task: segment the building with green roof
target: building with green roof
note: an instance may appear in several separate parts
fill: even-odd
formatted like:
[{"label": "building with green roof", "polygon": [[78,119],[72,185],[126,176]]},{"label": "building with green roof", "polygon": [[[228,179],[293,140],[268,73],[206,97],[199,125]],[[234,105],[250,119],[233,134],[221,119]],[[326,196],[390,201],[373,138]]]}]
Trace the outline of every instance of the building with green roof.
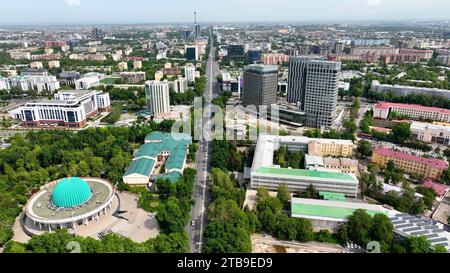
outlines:
[{"label": "building with green roof", "polygon": [[83,179],[76,177],[70,178],[65,178],[61,180],[55,188],[52,194],[52,202],[55,207],[68,208],[76,207],[81,205],[87,202],[93,195],[93,194],[88,184]]},{"label": "building with green roof", "polygon": [[295,147],[291,149],[296,151],[296,148],[304,146],[308,139],[303,137],[292,137],[288,136],[283,138],[266,134],[261,134],[256,145],[255,153],[250,176],[250,184],[252,189],[264,188],[275,192],[281,184],[285,184],[288,190],[292,192],[305,192],[312,184],[316,190],[323,192],[331,192],[342,195],[349,198],[356,198],[357,196],[359,182],[356,176],[352,174],[331,171],[282,168],[274,163],[274,153],[289,140],[289,147]]},{"label": "building with green roof", "polygon": [[356,203],[339,201],[323,200],[292,198],[291,203],[291,217],[309,219],[315,228],[319,228],[335,230],[339,225],[348,221],[348,217],[352,215],[356,210],[361,209],[365,210],[369,215],[373,216],[376,214],[384,214],[389,216],[390,211],[382,206],[363,203]]},{"label": "building with green roof", "polygon": [[[174,133],[152,132],[145,137],[145,142],[136,153],[132,162],[126,171],[123,177],[124,183],[132,185],[146,185],[152,180],[156,180],[160,178],[168,179],[172,182],[176,182],[183,173],[186,162],[187,154],[189,145],[192,144],[192,138],[187,134]],[[159,175],[158,170],[164,165],[165,167],[165,173]]]}]

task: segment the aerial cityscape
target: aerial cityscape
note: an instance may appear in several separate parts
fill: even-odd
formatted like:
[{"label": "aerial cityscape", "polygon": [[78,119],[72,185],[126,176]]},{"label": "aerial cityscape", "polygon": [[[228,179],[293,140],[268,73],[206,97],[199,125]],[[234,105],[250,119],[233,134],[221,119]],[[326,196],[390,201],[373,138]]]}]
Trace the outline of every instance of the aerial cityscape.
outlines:
[{"label": "aerial cityscape", "polygon": [[[0,20],[0,258],[3,253],[133,253],[223,254],[238,253],[334,253],[340,255],[355,253],[449,253],[450,247],[450,2],[438,0],[422,1],[388,0],[313,1],[230,1],[178,0],[168,1],[112,0],[107,8],[99,0],[19,1],[0,3],[4,15]],[[214,267],[207,262],[196,264],[192,261],[178,267]],[[263,266],[272,267],[272,260],[266,259]]]}]

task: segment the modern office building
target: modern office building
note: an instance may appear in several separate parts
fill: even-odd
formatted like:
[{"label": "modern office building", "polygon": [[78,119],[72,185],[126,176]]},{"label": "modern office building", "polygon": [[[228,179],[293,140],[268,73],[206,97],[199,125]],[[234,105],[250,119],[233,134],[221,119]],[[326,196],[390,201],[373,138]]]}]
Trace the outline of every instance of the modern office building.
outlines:
[{"label": "modern office building", "polygon": [[261,65],[251,65],[245,67],[244,70],[243,98],[242,98],[244,106],[253,105],[257,107],[264,105],[268,106],[272,104],[276,104],[277,100],[278,68],[277,66]]},{"label": "modern office building", "polygon": [[423,142],[434,143],[449,145],[450,143],[450,126],[429,123],[417,122],[413,122],[410,127],[413,138]]},{"label": "modern office building", "polygon": [[389,161],[393,161],[396,167],[402,169],[407,173],[420,175],[426,178],[439,178],[444,170],[448,170],[449,164],[447,161],[434,158],[429,158],[421,157],[414,155],[398,151],[391,150],[386,148],[376,148],[373,153],[372,158],[372,162],[379,165],[381,167],[385,167]]},{"label": "modern office building", "polygon": [[81,74],[77,71],[63,71],[59,74],[59,78],[60,84],[65,85],[75,84],[75,81],[81,78]]},{"label": "modern office building", "polygon": [[336,118],[336,114],[338,91],[338,82],[337,78],[341,68],[341,63],[321,60],[314,57],[291,57],[289,64],[289,73],[287,97],[288,102],[297,104],[302,111],[306,113],[305,122],[305,126],[318,128],[323,127],[328,128],[332,126]]},{"label": "modern office building", "polygon": [[147,107],[148,111],[154,115],[169,112],[170,110],[170,98],[169,94],[170,90],[168,82],[152,81],[147,81],[145,84],[145,90],[147,102]]},{"label": "modern office building", "polygon": [[16,119],[22,121],[24,127],[29,128],[59,128],[80,129],[84,127],[87,123],[88,118],[102,111],[107,111],[110,107],[110,103],[109,94],[98,91],[77,91],[63,91],[55,94],[53,100],[44,99],[28,102],[24,105],[10,111],[10,115]]},{"label": "modern office building", "polygon": [[340,193],[352,198],[356,198],[359,182],[354,174],[341,173],[330,171],[324,171],[282,168],[274,164],[274,152],[284,145],[288,150],[295,151],[308,151],[308,143],[314,139],[289,136],[284,137],[264,134],[261,134],[256,145],[255,154],[251,170],[251,180],[250,185],[252,189],[263,188],[276,191],[280,184],[285,184],[290,192],[299,192],[306,191],[309,186],[313,185],[316,189],[320,191]]},{"label": "modern office building", "polygon": [[[192,142],[192,138],[187,134],[177,134],[169,133],[153,132],[145,137],[145,144],[140,147],[135,156],[131,164],[127,169],[123,177],[123,182],[132,185],[146,185],[151,181],[155,181],[160,178],[164,179],[168,179],[172,182],[176,182],[182,175],[186,164],[186,160],[189,146]],[[163,167],[164,172],[160,173]]]},{"label": "modern office building", "polygon": [[105,37],[104,36],[103,30],[100,29],[96,27],[94,27],[91,32],[92,38],[97,41],[101,40]]},{"label": "modern office building", "polygon": [[40,191],[34,194],[25,206],[25,217],[23,222],[30,222],[22,226],[29,232],[37,235],[45,231],[49,232],[64,228],[71,228],[76,234],[77,230],[77,226],[81,225],[98,224],[100,216],[107,214],[112,209],[112,205],[115,194],[115,187],[108,181],[97,178],[86,178],[70,177],[48,183],[40,188]]},{"label": "modern office building", "polygon": [[186,44],[185,49],[186,59],[189,61],[198,61],[199,59],[199,55],[197,46],[187,46]]},{"label": "modern office building", "polygon": [[392,92],[394,95],[401,96],[405,96],[413,94],[422,94],[434,97],[442,97],[450,100],[450,90],[445,89],[431,88],[420,87],[410,86],[395,85],[385,84],[380,84],[380,82],[376,80],[372,80],[371,91],[382,93],[388,93]]},{"label": "modern office building", "polygon": [[233,44],[227,46],[227,53],[228,51],[227,57],[228,59],[237,60],[243,59],[245,56],[245,50],[244,45],[240,44]]},{"label": "modern office building", "polygon": [[374,113],[374,118],[384,119],[388,119],[392,112],[403,115],[407,116],[413,119],[427,119],[435,121],[450,122],[450,110],[441,108],[433,107],[429,107],[418,105],[384,102],[375,105],[373,109]]}]

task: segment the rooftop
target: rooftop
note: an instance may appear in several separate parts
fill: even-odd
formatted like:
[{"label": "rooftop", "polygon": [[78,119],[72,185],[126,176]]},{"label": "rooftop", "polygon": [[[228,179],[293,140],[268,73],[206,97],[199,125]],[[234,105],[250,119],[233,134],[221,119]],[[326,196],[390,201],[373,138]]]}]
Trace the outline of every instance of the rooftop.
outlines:
[{"label": "rooftop", "polygon": [[256,173],[267,174],[279,175],[288,176],[305,177],[319,179],[317,180],[324,179],[328,179],[332,180],[336,182],[351,182],[358,183],[358,181],[354,175],[343,173],[326,171],[310,170],[297,169],[277,168],[261,167],[256,170]]},{"label": "rooftop", "polygon": [[425,111],[438,112],[448,114],[450,114],[450,110],[442,108],[434,107],[429,107],[418,105],[411,104],[393,103],[388,102],[384,102],[375,105],[374,108],[379,109],[401,108],[406,109],[421,110]]},{"label": "rooftop", "polygon": [[386,148],[377,148],[374,150],[374,154],[377,154],[382,156],[403,159],[411,161],[413,161],[431,166],[435,168],[442,169],[448,169],[449,165],[447,161],[434,158],[429,158],[421,157],[414,155],[398,151],[391,150]]},{"label": "rooftop", "polygon": [[278,66],[272,65],[264,65],[256,64],[254,65],[250,65],[245,67],[245,71],[248,71],[260,73],[277,73],[278,71]]},{"label": "rooftop", "polygon": [[338,220],[345,220],[354,213],[357,209],[364,209],[369,215],[382,214],[387,214],[387,210],[381,206],[362,203],[356,203],[336,201],[321,200],[307,199],[296,198],[292,198],[292,205],[291,212],[294,217],[315,218],[321,217],[326,218],[330,218]]}]

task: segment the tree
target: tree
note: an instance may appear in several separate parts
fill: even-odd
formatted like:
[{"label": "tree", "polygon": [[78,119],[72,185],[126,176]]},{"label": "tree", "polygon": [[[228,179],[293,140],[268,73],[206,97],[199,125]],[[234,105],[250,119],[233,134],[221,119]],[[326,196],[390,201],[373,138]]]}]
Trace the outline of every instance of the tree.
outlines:
[{"label": "tree", "polygon": [[429,253],[431,248],[430,244],[428,240],[425,236],[419,236],[417,237],[409,237],[405,239],[402,243],[402,245],[408,253]]},{"label": "tree", "polygon": [[290,201],[291,195],[287,188],[285,184],[280,184],[278,187],[277,196],[280,201],[283,205],[285,208],[287,205]]},{"label": "tree", "polygon": [[382,214],[375,214],[373,217],[373,222],[372,226],[370,230],[371,239],[379,242],[383,245],[384,245],[385,250],[387,245],[389,246],[393,239],[393,233],[394,229],[393,225],[390,220],[386,215]]},{"label": "tree", "polygon": [[410,124],[406,123],[403,122],[396,125],[392,128],[392,141],[398,144],[402,144],[411,139],[411,135],[412,135],[410,128]]},{"label": "tree", "polygon": [[347,230],[347,228],[345,224],[342,224],[338,226],[337,233],[337,239],[341,245],[345,245],[348,241]]},{"label": "tree", "polygon": [[348,219],[347,228],[349,239],[361,246],[365,246],[369,242],[371,241],[370,232],[372,225],[372,217],[363,210],[358,208]]},{"label": "tree", "polygon": [[358,144],[357,150],[358,154],[361,158],[366,158],[372,156],[372,145],[370,142],[363,140],[361,140]]}]

